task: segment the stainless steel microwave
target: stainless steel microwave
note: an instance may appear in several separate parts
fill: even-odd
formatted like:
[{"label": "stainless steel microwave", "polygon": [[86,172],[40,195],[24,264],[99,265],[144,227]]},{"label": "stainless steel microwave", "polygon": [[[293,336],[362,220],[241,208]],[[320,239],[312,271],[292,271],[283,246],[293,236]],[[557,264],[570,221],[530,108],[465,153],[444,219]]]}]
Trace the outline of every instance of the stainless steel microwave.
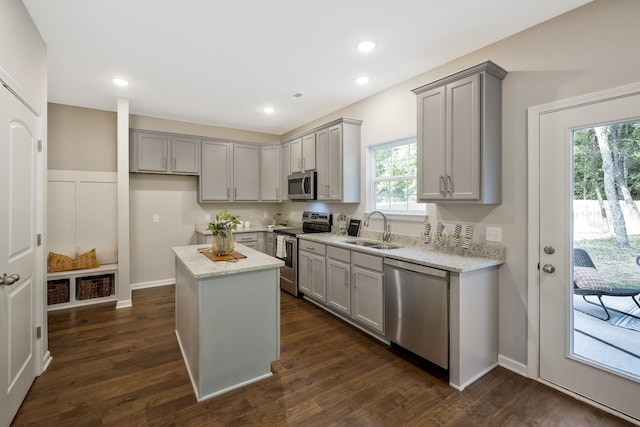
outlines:
[{"label": "stainless steel microwave", "polygon": [[313,171],[301,173],[295,173],[288,176],[288,198],[293,201],[316,200],[317,198],[317,172]]}]

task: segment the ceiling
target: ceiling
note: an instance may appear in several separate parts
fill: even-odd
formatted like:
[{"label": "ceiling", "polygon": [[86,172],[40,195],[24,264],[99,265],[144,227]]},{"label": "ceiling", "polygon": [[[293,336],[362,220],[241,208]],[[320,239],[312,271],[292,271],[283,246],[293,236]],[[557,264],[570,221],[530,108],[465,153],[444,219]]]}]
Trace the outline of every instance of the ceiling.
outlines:
[{"label": "ceiling", "polygon": [[[271,133],[279,135],[461,56],[584,4],[591,0],[458,0],[454,1],[432,0],[226,0],[23,0],[48,47],[48,102],[115,111],[117,97],[128,97],[132,114]],[[367,55],[358,51],[355,45],[364,40],[373,40],[377,47]],[[354,83],[355,77],[369,75],[370,83],[362,87]],[[113,77],[126,78],[130,84],[123,88],[114,86]],[[263,108],[268,105],[276,108],[274,113],[265,115]]]}]

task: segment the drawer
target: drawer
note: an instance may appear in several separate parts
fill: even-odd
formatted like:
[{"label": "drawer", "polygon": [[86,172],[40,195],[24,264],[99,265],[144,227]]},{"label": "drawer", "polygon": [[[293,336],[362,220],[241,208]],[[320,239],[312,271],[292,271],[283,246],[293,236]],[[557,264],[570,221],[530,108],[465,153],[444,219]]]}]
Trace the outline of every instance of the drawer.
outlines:
[{"label": "drawer", "polygon": [[326,253],[327,257],[333,259],[342,261],[350,264],[351,258],[351,251],[347,249],[340,248],[332,246],[326,246]]},{"label": "drawer", "polygon": [[253,242],[257,242],[258,240],[258,234],[254,232],[255,233],[235,233],[234,237],[234,241],[240,243]]},{"label": "drawer", "polygon": [[354,265],[380,272],[383,272],[383,258],[377,256],[369,255],[354,251],[352,254],[352,261]]},{"label": "drawer", "polygon": [[326,246],[320,243],[303,240],[298,240],[298,246],[299,250],[302,250],[324,256],[326,251]]}]

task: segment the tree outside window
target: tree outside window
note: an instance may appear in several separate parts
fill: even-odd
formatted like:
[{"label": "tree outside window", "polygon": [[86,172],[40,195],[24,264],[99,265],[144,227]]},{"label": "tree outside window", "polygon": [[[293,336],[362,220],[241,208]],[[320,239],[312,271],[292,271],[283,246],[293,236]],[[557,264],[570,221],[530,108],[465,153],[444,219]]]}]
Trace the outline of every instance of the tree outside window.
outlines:
[{"label": "tree outside window", "polygon": [[416,141],[415,137],[401,140],[377,145],[370,148],[372,162],[371,175],[371,191],[373,198],[372,209],[388,212],[403,212],[412,213],[416,212],[425,213],[425,204],[417,202],[417,162]]}]

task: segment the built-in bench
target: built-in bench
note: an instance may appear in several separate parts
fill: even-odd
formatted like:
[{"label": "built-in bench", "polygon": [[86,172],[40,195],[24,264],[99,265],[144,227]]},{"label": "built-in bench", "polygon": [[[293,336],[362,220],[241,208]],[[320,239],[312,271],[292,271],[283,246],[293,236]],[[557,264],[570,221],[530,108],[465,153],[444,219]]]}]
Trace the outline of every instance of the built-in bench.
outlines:
[{"label": "built-in bench", "polygon": [[48,311],[55,310],[77,306],[100,303],[117,300],[117,280],[118,264],[105,264],[97,268],[48,273],[47,276],[47,293]]}]

